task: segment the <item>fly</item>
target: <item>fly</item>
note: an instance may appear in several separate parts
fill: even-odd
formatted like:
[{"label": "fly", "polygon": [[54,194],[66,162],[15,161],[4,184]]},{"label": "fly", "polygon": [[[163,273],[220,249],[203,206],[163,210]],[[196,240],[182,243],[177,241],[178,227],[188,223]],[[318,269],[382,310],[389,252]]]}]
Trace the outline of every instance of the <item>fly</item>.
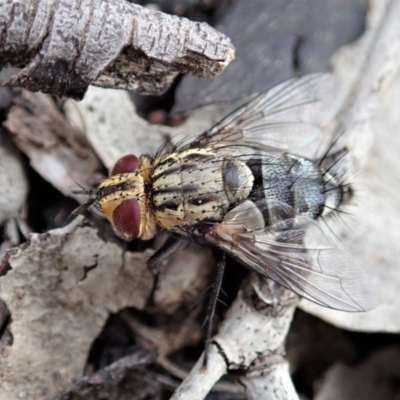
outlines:
[{"label": "fly", "polygon": [[[171,152],[154,157],[127,155],[118,160],[108,177],[88,191],[80,191],[89,195],[89,200],[77,210],[78,214],[95,202],[110,222],[118,236],[129,241],[136,238],[151,239],[160,231],[168,231],[175,237],[197,237],[233,256],[247,266],[307,299],[326,307],[349,312],[361,312],[371,308],[371,296],[362,273],[354,265],[350,256],[333,242],[321,229],[319,220],[333,214],[352,197],[352,186],[344,184],[327,163],[328,158],[331,166],[344,155],[344,150],[317,160],[290,153],[287,144],[305,142],[315,125],[303,121],[304,111],[318,101],[316,93],[319,86],[324,84],[328,76],[315,74],[289,80],[264,93],[258,95],[188,144],[179,146]],[[150,266],[154,266],[160,258],[176,249],[176,242],[172,239],[149,260]]]}]

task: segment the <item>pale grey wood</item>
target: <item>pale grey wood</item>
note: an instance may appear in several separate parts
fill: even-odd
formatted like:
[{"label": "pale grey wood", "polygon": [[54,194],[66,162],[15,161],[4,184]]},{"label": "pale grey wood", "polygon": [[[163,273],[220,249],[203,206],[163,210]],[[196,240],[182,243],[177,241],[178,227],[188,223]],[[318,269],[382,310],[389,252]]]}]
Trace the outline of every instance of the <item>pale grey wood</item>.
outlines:
[{"label": "pale grey wood", "polygon": [[222,323],[216,336],[212,339],[207,367],[203,368],[203,361],[201,357],[171,399],[176,400],[186,399],[199,400],[204,399],[215,383],[225,374],[239,370],[244,373],[240,380],[245,389],[246,398],[253,400],[264,399],[289,400],[298,400],[298,396],[291,380],[287,361],[285,359],[285,350],[284,345],[294,312],[299,300],[298,296],[271,281],[254,273],[243,284],[235,300]]}]

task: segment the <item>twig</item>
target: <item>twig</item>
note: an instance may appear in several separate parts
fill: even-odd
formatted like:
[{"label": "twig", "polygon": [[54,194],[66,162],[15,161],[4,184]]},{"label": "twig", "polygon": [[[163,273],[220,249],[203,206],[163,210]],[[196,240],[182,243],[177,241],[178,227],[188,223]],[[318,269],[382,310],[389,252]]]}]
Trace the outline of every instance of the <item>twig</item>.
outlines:
[{"label": "twig", "polygon": [[[183,380],[188,376],[188,371],[184,370],[175,364],[165,357],[159,356],[157,359],[157,363],[161,366],[167,371],[171,374],[180,379]],[[227,382],[218,382],[213,386],[212,390],[217,391],[231,393],[236,394],[243,393],[243,388],[236,384]]]},{"label": "twig", "polygon": [[[182,384],[173,395],[173,400],[190,398],[194,400],[203,399],[220,377],[230,371],[244,371],[244,375],[240,380],[246,389],[246,394],[249,399],[272,398],[285,400],[298,398],[290,377],[287,363],[284,358],[284,342],[287,335],[294,311],[299,299],[291,292],[272,282],[254,274],[244,284],[220,328],[218,333],[212,340],[207,368],[203,368],[202,358],[198,361]],[[276,397],[269,397],[272,393]]]},{"label": "twig", "polygon": [[[83,395],[87,398],[98,397],[92,394],[97,394],[100,390],[107,391],[108,388],[118,385],[127,375],[130,371],[138,369],[155,361],[156,353],[143,349],[139,349],[133,353],[122,358],[91,375],[80,378],[75,380],[71,383],[61,392],[54,397],[54,400],[63,400],[72,399],[76,396],[80,397]],[[138,384],[138,391],[141,389]]]}]

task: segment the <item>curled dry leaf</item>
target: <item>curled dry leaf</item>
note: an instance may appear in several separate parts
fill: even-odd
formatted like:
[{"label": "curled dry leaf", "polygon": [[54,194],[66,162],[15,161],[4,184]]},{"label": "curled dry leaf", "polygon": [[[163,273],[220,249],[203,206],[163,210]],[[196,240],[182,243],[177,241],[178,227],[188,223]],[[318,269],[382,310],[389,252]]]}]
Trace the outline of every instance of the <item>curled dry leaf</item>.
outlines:
[{"label": "curled dry leaf", "polygon": [[[2,233],[2,240],[0,244],[0,258],[5,254],[6,249],[20,244],[20,231],[24,236],[29,230],[23,219],[28,192],[28,179],[21,158],[12,144],[4,129],[0,126],[0,226]],[[1,317],[0,319],[0,327],[1,325]]]},{"label": "curled dry leaf", "polygon": [[[213,279],[214,271],[214,259],[209,249],[194,244],[182,243],[180,247],[174,254],[159,265],[159,273],[150,304],[146,307],[146,311],[152,316],[152,326],[145,325],[142,321],[127,312],[122,314],[124,319],[135,334],[136,343],[145,347],[156,348],[160,355],[167,356],[185,347],[196,345],[203,335],[203,331],[199,314],[203,309],[203,301],[207,296],[209,286]],[[157,237],[156,247],[160,242]]]},{"label": "curled dry leaf", "polygon": [[45,179],[66,196],[79,198],[71,192],[79,185],[91,186],[99,177],[98,172],[100,165],[84,135],[78,130],[72,127],[58,110],[50,96],[39,93],[30,93],[24,90],[21,95],[16,99],[8,114],[7,119],[3,124],[13,135],[14,142],[19,149],[27,155],[33,168]]},{"label": "curled dry leaf", "polygon": [[32,234],[28,243],[11,250],[3,261],[8,265],[8,270],[0,279],[0,297],[6,306],[11,316],[10,323],[7,330],[12,335],[12,343],[1,348],[0,367],[2,373],[0,391],[0,398],[18,398],[22,393],[26,398],[39,399],[49,399],[73,378],[82,375],[89,349],[94,339],[100,332],[109,314],[126,307],[143,308],[151,292],[153,278],[146,268],[147,253],[137,253],[123,252],[117,245],[102,241],[97,235],[94,229],[84,225],[80,217],[64,228],[51,231],[45,234]]},{"label": "curled dry leaf", "polygon": [[198,246],[193,244],[183,243],[184,248],[175,252],[165,266],[160,266],[160,274],[157,286],[154,293],[154,302],[157,310],[170,314],[174,313],[180,307],[184,304],[190,307],[199,300],[210,283],[215,272],[215,261],[210,249]]},{"label": "curled dry leaf", "polygon": [[20,212],[26,200],[28,189],[28,182],[21,160],[16,151],[12,146],[5,134],[4,129],[0,128],[0,225],[2,225],[7,219],[16,218]]},{"label": "curled dry leaf", "polygon": [[213,281],[215,272],[215,262],[211,250],[194,244],[183,243],[180,250],[176,251],[164,265],[160,265],[160,274],[153,295],[153,305],[150,311],[162,316],[159,331],[162,335],[157,342],[157,347],[160,354],[169,355],[187,346],[199,344],[204,332],[199,315],[203,308],[204,300],[208,298],[209,293],[207,289]]},{"label": "curled dry leaf", "polygon": [[0,57],[3,65],[23,67],[22,71],[15,75],[6,83],[10,86],[21,86],[33,91],[39,91],[77,99],[81,99],[90,84],[106,87],[130,89],[147,94],[158,94],[166,90],[178,73],[189,73],[202,77],[211,77],[223,71],[225,67],[234,57],[234,49],[229,39],[206,24],[191,21],[152,10],[121,0],[111,0],[99,3],[88,0],[62,2],[35,0],[23,1],[0,2],[0,13],[3,17],[0,23]]},{"label": "curled dry leaf", "polygon": [[137,155],[144,154],[154,154],[163,143],[165,138],[159,127],[150,124],[138,116],[128,93],[123,91],[90,87],[82,102],[67,100],[64,105],[67,117],[71,124],[84,133],[93,148],[106,167],[110,169],[119,158],[129,153]]}]

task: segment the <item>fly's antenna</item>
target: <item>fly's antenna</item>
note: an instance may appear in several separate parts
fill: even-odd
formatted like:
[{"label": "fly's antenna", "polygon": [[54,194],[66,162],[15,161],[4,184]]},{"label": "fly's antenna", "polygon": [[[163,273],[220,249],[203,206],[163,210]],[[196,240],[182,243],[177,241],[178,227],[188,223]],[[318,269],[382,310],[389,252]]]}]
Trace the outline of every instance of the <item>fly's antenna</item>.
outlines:
[{"label": "fly's antenna", "polygon": [[88,201],[79,206],[71,212],[70,216],[76,216],[80,215],[84,213],[92,206],[95,201],[95,199],[89,199]]},{"label": "fly's antenna", "polygon": [[[75,180],[71,174],[69,174],[71,178],[81,189],[85,191],[86,190],[79,182]],[[76,194],[80,194],[78,193],[74,193],[77,192],[73,190],[72,193]]]},{"label": "fly's antenna", "polygon": [[70,217],[75,216],[81,215],[82,214],[86,212],[90,207],[93,204],[94,200],[89,202],[87,202],[79,206],[71,212]]},{"label": "fly's antenna", "polygon": [[80,189],[78,190],[72,190],[71,193],[74,194],[79,194],[88,195],[89,199],[84,203],[79,206],[71,212],[69,218],[85,213],[91,206],[96,201],[96,197],[94,189],[85,189],[73,176],[64,165],[63,167],[65,171],[71,179]]},{"label": "fly's antenna", "polygon": [[79,206],[71,212],[71,216],[76,216],[84,213],[95,203],[96,199],[96,192],[94,188],[90,189],[86,189],[82,187],[82,186],[78,184],[81,188],[81,189],[72,191],[73,194],[80,194],[89,196],[89,199],[84,203]]},{"label": "fly's antenna", "polygon": [[72,190],[72,193],[75,194],[80,194],[92,196],[93,192],[92,194],[93,190],[91,189],[86,189],[82,186],[78,184],[78,187],[79,185],[81,189],[79,190]]},{"label": "fly's antenna", "polygon": [[157,158],[165,154],[170,150],[168,149],[172,149],[174,146],[172,142],[172,137],[169,135],[170,136],[166,137],[164,142],[163,143],[158,149],[154,155],[153,159],[154,158]]}]

